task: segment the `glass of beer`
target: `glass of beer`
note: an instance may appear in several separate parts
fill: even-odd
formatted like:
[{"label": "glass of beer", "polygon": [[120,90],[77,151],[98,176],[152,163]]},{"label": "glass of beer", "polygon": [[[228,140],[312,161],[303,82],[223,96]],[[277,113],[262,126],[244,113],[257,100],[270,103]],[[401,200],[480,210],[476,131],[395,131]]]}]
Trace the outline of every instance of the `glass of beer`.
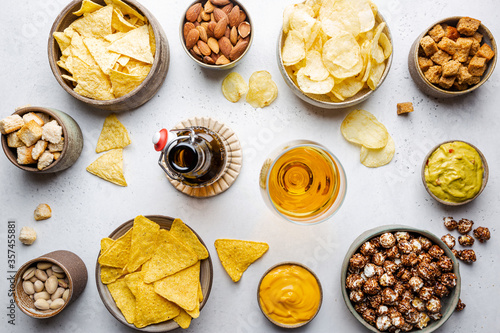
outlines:
[{"label": "glass of beer", "polygon": [[286,144],[273,151],[263,164],[260,176],[260,183],[261,193],[267,205],[280,216],[291,222],[307,225],[323,222],[332,216],[342,205],[346,192],[346,178],[344,170],[340,162],[330,151],[320,144],[312,141],[298,140]]}]

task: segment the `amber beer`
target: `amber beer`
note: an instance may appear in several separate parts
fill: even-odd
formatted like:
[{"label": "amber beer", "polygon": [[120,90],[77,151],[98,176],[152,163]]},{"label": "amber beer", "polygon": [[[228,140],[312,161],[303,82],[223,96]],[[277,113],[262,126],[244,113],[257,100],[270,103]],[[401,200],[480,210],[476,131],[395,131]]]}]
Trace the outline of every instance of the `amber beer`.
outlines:
[{"label": "amber beer", "polygon": [[341,189],[339,169],[336,162],[328,152],[315,145],[301,145],[284,152],[275,162],[270,171],[267,184],[269,197],[274,207],[287,218],[308,223],[307,220],[324,214],[332,207],[339,195]]}]

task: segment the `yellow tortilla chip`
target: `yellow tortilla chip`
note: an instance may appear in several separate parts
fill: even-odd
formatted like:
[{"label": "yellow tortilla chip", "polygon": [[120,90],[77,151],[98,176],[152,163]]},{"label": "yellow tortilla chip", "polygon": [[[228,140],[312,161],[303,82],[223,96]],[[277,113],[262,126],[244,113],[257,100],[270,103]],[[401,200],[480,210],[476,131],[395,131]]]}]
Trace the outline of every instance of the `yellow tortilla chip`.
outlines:
[{"label": "yellow tortilla chip", "polygon": [[269,248],[268,244],[260,242],[224,239],[219,239],[215,241],[215,247],[221,262],[224,268],[233,281],[235,282],[239,281],[243,273],[251,264],[262,256]]},{"label": "yellow tortilla chip", "polygon": [[196,235],[189,227],[185,225],[181,219],[175,219],[173,222],[170,230],[170,234],[175,237],[180,241],[192,248],[192,249],[197,255],[199,260],[202,260],[208,258],[209,254],[205,246],[201,243]]},{"label": "yellow tortilla chip", "polygon": [[98,153],[109,150],[119,148],[123,148],[130,144],[131,142],[128,132],[124,125],[119,121],[115,114],[110,114],[105,120],[98,140],[96,148],[96,152]]},{"label": "yellow tortilla chip", "polygon": [[126,267],[124,268],[129,272],[135,272],[140,266],[151,258],[155,250],[160,227],[159,225],[143,216],[138,216],[134,219],[133,230],[131,240],[130,256]]},{"label": "yellow tortilla chip", "polygon": [[185,310],[187,314],[188,314],[194,319],[198,318],[200,314],[200,304],[201,303],[197,302],[195,307],[194,310],[191,311]]},{"label": "yellow tortilla chip", "polygon": [[127,14],[130,16],[134,16],[141,20],[142,21],[146,21],[146,18],[140,14],[134,9],[132,7],[125,3],[120,0],[105,0],[105,4],[112,5],[120,10],[123,14]]},{"label": "yellow tortilla chip", "polygon": [[61,77],[69,81],[74,82],[76,83],[77,81],[71,76],[65,75],[67,74],[62,74]]},{"label": "yellow tortilla chip", "polygon": [[109,75],[113,91],[113,93],[116,98],[121,97],[129,93],[139,86],[143,82],[147,75],[141,75],[129,74],[118,71],[111,69]]},{"label": "yellow tortilla chip", "polygon": [[191,317],[185,310],[181,309],[179,315],[173,319],[181,328],[185,329],[189,328],[191,321],[192,318]]},{"label": "yellow tortilla chip", "polygon": [[101,266],[101,270],[100,274],[101,282],[104,284],[109,284],[114,282],[123,275],[123,271],[124,272],[122,268],[118,268],[105,266]]},{"label": "yellow tortilla chip", "polygon": [[81,6],[79,10],[75,12],[73,12],[73,15],[79,16],[96,11],[102,8],[103,6],[100,5],[89,0],[83,0]]},{"label": "yellow tortilla chip", "polygon": [[129,74],[138,75],[142,75],[147,76],[147,75],[150,71],[152,67],[152,65],[148,64],[132,59],[131,59],[126,63],[125,68]]},{"label": "yellow tortilla chip", "polygon": [[117,60],[117,64],[118,63],[122,66],[126,66],[129,61],[130,61],[130,57],[125,56],[121,55]]},{"label": "yellow tortilla chip", "polygon": [[109,71],[116,62],[120,55],[116,53],[107,50],[107,47],[111,44],[105,40],[92,37],[84,37],[83,41],[85,45],[94,59],[101,69],[105,74],[109,74]]},{"label": "yellow tortilla chip", "polygon": [[201,303],[202,302],[204,298],[201,286],[201,282],[199,282],[198,285],[198,301]]},{"label": "yellow tortilla chip", "polygon": [[101,249],[101,253],[103,253],[107,251],[115,241],[115,240],[112,239],[108,237],[101,239],[100,243]]},{"label": "yellow tortilla chip", "polygon": [[156,52],[156,43],[153,27],[149,24],[147,25],[148,29],[150,44],[151,51],[153,55],[154,56]]},{"label": "yellow tortilla chip", "polygon": [[111,151],[100,156],[100,157],[87,167],[87,171],[103,179],[115,184],[122,186],[127,186],[125,178],[123,174],[123,158],[122,149],[115,149]]},{"label": "yellow tortilla chip", "polygon": [[152,64],[154,60],[153,55],[151,51],[151,47],[149,37],[149,32],[147,26],[142,26],[142,27],[132,30],[127,33],[121,38],[112,43],[109,47],[109,50],[117,53],[122,54],[143,62],[147,63]]},{"label": "yellow tortilla chip", "polygon": [[126,266],[129,258],[131,241],[132,233],[132,228],[122,236],[115,241],[113,243],[105,252],[100,254],[98,261],[100,265],[118,268],[122,268]]},{"label": "yellow tortilla chip", "polygon": [[61,52],[63,52],[66,48],[70,46],[71,42],[71,39],[62,32],[54,32],[53,35],[54,38],[57,42],[60,48]]},{"label": "yellow tortilla chip", "polygon": [[111,43],[119,39],[125,35],[126,34],[121,32],[117,32],[112,34],[111,34],[104,37],[105,40]]},{"label": "yellow tortilla chip", "polygon": [[125,278],[126,284],[135,297],[136,301],[134,325],[139,328],[171,319],[179,315],[180,311],[179,307],[166,299],[155,293],[153,285],[144,283],[144,273],[142,272],[128,274]]},{"label": "yellow tortilla chip", "polygon": [[63,53],[64,55],[73,56],[78,58],[83,61],[86,65],[91,67],[98,66],[97,62],[94,59],[92,55],[89,51],[86,45],[84,44],[83,39],[78,33],[75,33],[71,39],[71,46],[66,49]]},{"label": "yellow tortilla chip", "polygon": [[172,302],[173,302],[185,310],[193,311],[198,303],[198,288],[200,276],[200,262],[198,261],[197,263],[181,271],[154,282],[154,291],[158,294]]},{"label": "yellow tortilla chip", "polygon": [[113,283],[106,285],[113,298],[117,306],[120,310],[128,323],[132,324],[135,320],[136,300],[130,289],[128,287],[126,283],[125,278],[122,278]]},{"label": "yellow tortilla chip", "polygon": [[145,275],[144,280],[147,283],[151,283],[178,272],[186,268],[191,266],[197,262],[198,258],[195,252],[187,247],[170,234],[167,230],[161,229],[158,237],[157,248],[151,259],[151,263]]},{"label": "yellow tortilla chip", "polygon": [[[74,77],[80,86],[82,90],[86,91],[91,96],[86,96],[99,100],[107,100],[114,99],[114,96],[111,91],[111,83],[108,78],[97,65],[93,66],[89,66],[77,56],[72,57],[71,67]],[[65,65],[69,65],[67,61]]]},{"label": "yellow tortilla chip", "polygon": [[82,18],[78,19],[69,26],[76,31],[84,37],[100,37],[102,38],[107,35],[112,33],[112,22],[113,6],[106,6],[98,10],[87,14]]},{"label": "yellow tortilla chip", "polygon": [[118,31],[121,32],[125,33],[136,28],[134,25],[129,23],[123,16],[123,14],[116,9],[113,10],[112,23],[112,28],[113,28]]}]

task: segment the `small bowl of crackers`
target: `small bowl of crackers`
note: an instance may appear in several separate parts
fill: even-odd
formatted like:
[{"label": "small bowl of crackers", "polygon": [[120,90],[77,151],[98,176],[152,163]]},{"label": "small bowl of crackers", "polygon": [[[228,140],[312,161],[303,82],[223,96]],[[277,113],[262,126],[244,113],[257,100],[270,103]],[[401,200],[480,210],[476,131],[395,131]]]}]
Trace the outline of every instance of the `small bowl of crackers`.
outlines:
[{"label": "small bowl of crackers", "polygon": [[144,6],[133,0],[74,0],[65,7],[53,23],[48,42],[48,56],[51,69],[58,83],[73,97],[94,107],[115,112],[135,109],[150,100],[160,88],[164,81],[168,70],[169,60],[169,48],[166,36],[158,21]]},{"label": "small bowl of crackers", "polygon": [[329,1],[311,7],[307,3],[291,4],[286,7],[283,14],[283,26],[278,38],[277,49],[278,66],[285,81],[295,95],[304,101],[317,107],[331,109],[345,108],[358,104],[370,97],[377,88],[383,83],[389,72],[392,61],[392,37],[389,27],[373,2],[355,0],[342,2]]},{"label": "small bowl of crackers", "polygon": [[179,219],[175,219],[165,216],[154,215],[150,216],[139,216],[126,222],[112,232],[109,236],[101,240],[101,249],[97,259],[95,275],[98,292],[106,308],[121,323],[131,328],[146,332],[167,332],[181,327],[188,328],[192,319],[197,318],[208,299],[212,287],[213,269],[210,255],[202,239],[188,226]]},{"label": "small bowl of crackers", "polygon": [[475,18],[454,16],[435,22],[417,37],[410,50],[408,57],[408,67],[413,80],[421,91],[431,96],[441,98],[451,98],[469,93],[477,89],[489,79],[496,65],[497,48],[494,37],[488,28]]}]

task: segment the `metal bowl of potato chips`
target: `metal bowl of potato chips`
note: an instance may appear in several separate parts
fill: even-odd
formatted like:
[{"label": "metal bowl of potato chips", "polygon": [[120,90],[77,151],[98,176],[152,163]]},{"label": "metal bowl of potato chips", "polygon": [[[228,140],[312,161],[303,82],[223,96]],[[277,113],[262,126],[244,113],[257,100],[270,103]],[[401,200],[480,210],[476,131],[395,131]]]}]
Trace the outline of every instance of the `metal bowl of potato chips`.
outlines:
[{"label": "metal bowl of potato chips", "polygon": [[124,325],[145,332],[164,332],[189,327],[191,320],[198,317],[210,294],[213,278],[213,268],[210,255],[203,240],[189,227],[179,219],[158,215],[139,216],[126,222],[112,232],[109,237],[101,239],[101,250],[98,256],[95,275],[98,292],[104,305],[113,316]]},{"label": "metal bowl of potato chips", "polygon": [[96,0],[95,2],[87,0],[74,0],[65,7],[53,23],[48,40],[48,56],[51,69],[57,81],[71,96],[93,107],[117,112],[135,109],[150,100],[156,93],[164,82],[169,67],[169,48],[166,36],[158,21],[145,7],[133,0]]},{"label": "metal bowl of potato chips", "polygon": [[[364,1],[338,1],[336,2],[325,2],[321,5],[310,7],[305,3],[290,5],[284,9],[283,27],[280,32],[277,44],[277,54],[278,66],[285,81],[295,95],[304,101],[318,107],[330,109],[346,108],[360,103],[368,98],[384,81],[390,69],[392,61],[392,35],[384,19],[373,3]],[[343,17],[342,21],[334,21],[333,17]]]}]

